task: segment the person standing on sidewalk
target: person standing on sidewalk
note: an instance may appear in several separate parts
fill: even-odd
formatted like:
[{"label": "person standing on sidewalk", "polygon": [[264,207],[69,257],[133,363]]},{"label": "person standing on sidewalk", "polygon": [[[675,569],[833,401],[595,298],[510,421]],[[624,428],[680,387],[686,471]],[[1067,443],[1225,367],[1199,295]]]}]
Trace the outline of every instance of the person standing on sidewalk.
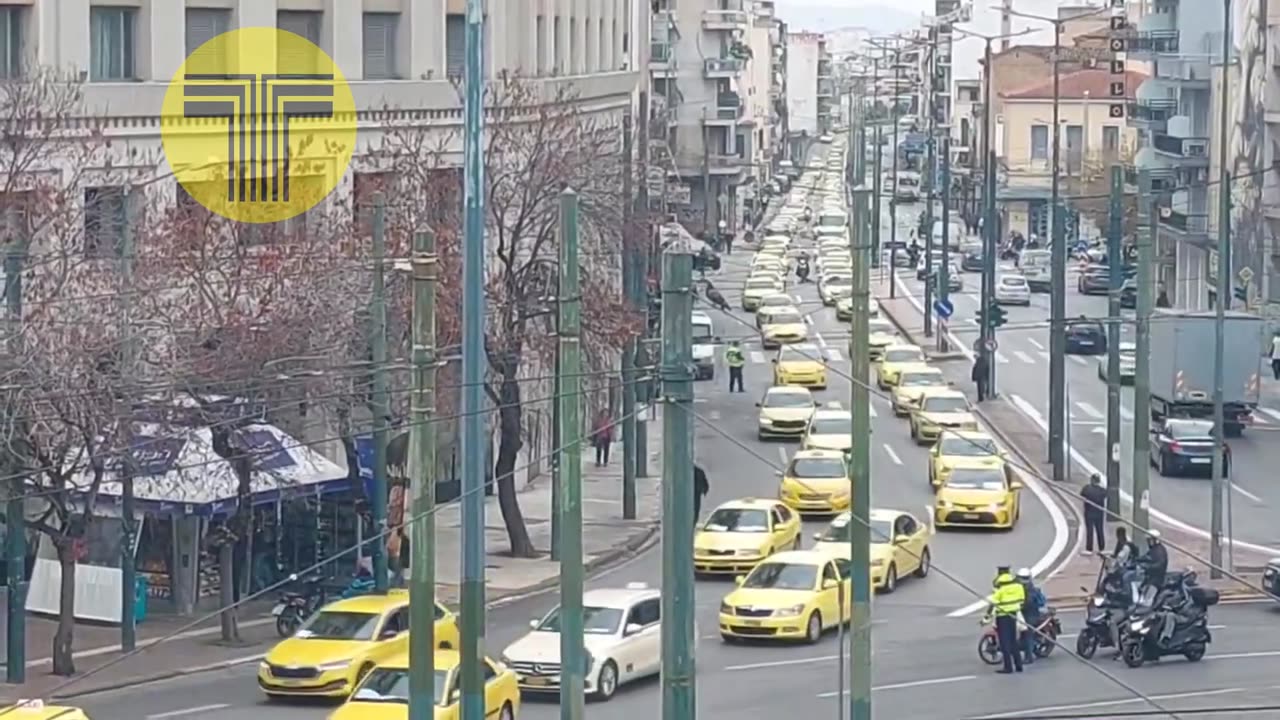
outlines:
[{"label": "person standing on sidewalk", "polygon": [[1088,485],[1081,489],[1080,495],[1083,499],[1083,512],[1084,518],[1086,547],[1082,554],[1089,555],[1093,554],[1095,541],[1097,545],[1097,551],[1100,555],[1105,552],[1105,539],[1104,528],[1107,491],[1101,482],[1101,476],[1095,472],[1091,477]]},{"label": "person standing on sidewalk", "polygon": [[726,350],[725,357],[729,370],[729,392],[744,392],[743,379],[743,370],[745,363],[745,358],[738,340],[734,340]]},{"label": "person standing on sidewalk", "polygon": [[1271,342],[1270,353],[1271,366],[1273,371],[1274,379],[1280,380],[1280,332],[1277,332],[1273,337]]},{"label": "person standing on sidewalk", "polygon": [[977,398],[978,402],[985,402],[989,393],[989,361],[986,352],[980,350],[976,355],[971,373],[971,380],[977,385]]},{"label": "person standing on sidewalk", "polygon": [[595,449],[595,467],[603,467],[608,465],[611,446],[613,439],[613,422],[607,410],[599,412],[592,433],[592,443]]},{"label": "person standing on sidewalk", "polygon": [[703,497],[709,493],[709,484],[707,476],[703,469],[699,466],[695,464],[694,469],[694,493],[693,502],[695,529],[700,518],[701,505]]}]

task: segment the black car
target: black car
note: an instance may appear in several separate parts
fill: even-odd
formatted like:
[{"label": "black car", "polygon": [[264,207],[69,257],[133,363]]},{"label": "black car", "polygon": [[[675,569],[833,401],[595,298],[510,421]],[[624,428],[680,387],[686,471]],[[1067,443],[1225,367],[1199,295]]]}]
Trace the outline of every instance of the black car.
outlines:
[{"label": "black car", "polygon": [[1269,593],[1274,597],[1280,599],[1280,558],[1275,558],[1270,560],[1263,571],[1261,584],[1264,590]]},{"label": "black car", "polygon": [[708,270],[717,271],[721,269],[721,259],[718,253],[708,247],[704,246],[698,254],[694,256],[693,263],[694,270],[704,272]]},{"label": "black car", "polygon": [[1131,279],[1126,281],[1121,289],[1120,300],[1120,306],[1124,309],[1136,309],[1137,297],[1137,293],[1136,282]]},{"label": "black car", "polygon": [[974,247],[962,248],[963,253],[961,261],[961,269],[965,271],[979,272],[984,269],[984,254],[981,245]]},{"label": "black car", "polygon": [[1089,265],[1080,274],[1078,280],[1078,292],[1085,295],[1100,294],[1106,294],[1110,288],[1110,269],[1103,265]]},{"label": "black car", "polygon": [[1102,324],[1096,321],[1082,320],[1070,321],[1065,330],[1065,352],[1069,354],[1090,355],[1104,354],[1107,350],[1107,344],[1106,333]]},{"label": "black car", "polygon": [[[1150,446],[1150,462],[1163,476],[1200,474],[1211,475],[1214,444],[1212,421],[1197,419],[1170,418],[1153,431]],[[1229,478],[1231,453],[1229,446],[1224,443],[1223,476]]]}]

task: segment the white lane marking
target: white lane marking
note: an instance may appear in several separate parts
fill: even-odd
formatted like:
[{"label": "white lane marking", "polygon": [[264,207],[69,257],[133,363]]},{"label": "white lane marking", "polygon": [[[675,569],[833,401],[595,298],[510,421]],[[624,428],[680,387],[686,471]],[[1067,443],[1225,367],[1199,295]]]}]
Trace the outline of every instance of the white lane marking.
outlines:
[{"label": "white lane marking", "polygon": [[777,450],[782,466],[785,467],[788,463],[789,459],[785,448],[781,446],[777,446]]},{"label": "white lane marking", "polygon": [[750,356],[751,362],[755,364],[763,364],[765,361],[764,353],[761,351],[751,351]]},{"label": "white lane marking", "polygon": [[901,459],[889,444],[885,443],[883,446],[885,452],[889,457],[893,463],[900,466],[904,464]]},{"label": "white lane marking", "polygon": [[[967,676],[957,676],[904,682],[874,686],[872,691],[882,691],[913,688],[925,686],[956,683],[976,680],[977,676],[969,675]],[[818,694],[818,698],[833,698],[841,695],[841,692],[827,692]],[[847,689],[843,694],[848,695]]]},{"label": "white lane marking", "polygon": [[230,705],[219,703],[177,710],[161,713],[147,715],[148,720],[161,720],[165,718],[172,718],[205,713],[223,709],[230,707]]},{"label": "white lane marking", "polygon": [[1028,364],[1034,364],[1035,361],[1027,354],[1022,351],[1014,351],[1014,355],[1021,361]]},{"label": "white lane marking", "polygon": [[799,294],[797,294],[793,297],[797,304],[801,304],[804,302],[803,297]]},{"label": "white lane marking", "polygon": [[1046,348],[1039,342],[1033,338],[1027,337],[1027,341],[1039,350],[1042,351]]},{"label": "white lane marking", "polygon": [[717,421],[721,418],[721,414],[719,410],[714,409],[709,411],[708,415],[708,419],[713,421]]},{"label": "white lane marking", "polygon": [[868,407],[869,411],[869,417],[876,418],[878,415],[874,405],[869,403]]},{"label": "white lane marking", "polygon": [[803,317],[805,323],[809,325],[813,325],[813,320],[811,315],[807,314],[806,313]]},{"label": "white lane marking", "polygon": [[1087,361],[1083,357],[1076,355],[1067,355],[1070,359],[1078,364],[1083,365],[1087,365]]},{"label": "white lane marking", "polygon": [[1042,351],[1037,354],[1045,361],[1050,361],[1050,353]]},{"label": "white lane marking", "polygon": [[833,348],[828,348],[827,350],[829,362],[842,362],[843,360],[842,356],[839,351]]},{"label": "white lane marking", "polygon": [[997,351],[996,354],[997,364],[1007,364],[1010,362],[1004,354]]},{"label": "white lane marking", "polygon": [[731,666],[727,666],[723,669],[729,672],[742,671],[820,663],[836,660],[841,656],[835,655],[813,657],[755,663]]},{"label": "white lane marking", "polygon": [[1232,482],[1231,486],[1233,490],[1256,503],[1262,504],[1264,501],[1258,496],[1244,488]]},{"label": "white lane marking", "polygon": [[1280,656],[1280,651],[1259,651],[1232,653],[1209,655],[1204,658],[1207,660],[1221,660],[1244,659]]},{"label": "white lane marking", "polygon": [[[1203,529],[1188,523],[1157,509],[1153,504],[1150,508],[1151,517],[1174,528],[1203,539],[1210,539],[1210,533]],[[1044,434],[1048,435],[1048,422],[1033,406],[1017,395],[1010,395],[1012,402],[1021,412],[1038,426]],[[1272,556],[1280,556],[1280,548],[1252,543],[1230,538],[1229,543],[1236,547]],[[1069,448],[1071,456],[1080,466],[1083,471],[1090,474],[1104,474],[1073,446]],[[1120,492],[1121,498],[1131,503],[1134,499],[1130,493],[1121,488]],[[1280,655],[1280,650],[1274,654]]]},{"label": "white lane marking", "polygon": [[1077,401],[1075,404],[1082,412],[1091,417],[1097,419],[1101,419],[1105,417],[1103,413],[1089,403],[1081,401]]},{"label": "white lane marking", "polygon": [[826,348],[828,344],[825,338],[819,333],[815,333],[815,338],[821,347]]},{"label": "white lane marking", "polygon": [[1223,688],[1218,689],[1139,697],[1132,697],[1115,700],[1090,702],[1070,705],[1049,706],[1026,709],[996,714],[982,715],[983,720],[993,720],[1000,718],[1020,717],[1054,712],[1079,710],[1130,704],[1138,702],[1172,700],[1219,695],[1243,692],[1243,688]]},{"label": "white lane marking", "polygon": [[1258,407],[1257,410],[1273,418],[1273,419],[1280,420],[1280,411],[1275,410],[1270,408]]}]

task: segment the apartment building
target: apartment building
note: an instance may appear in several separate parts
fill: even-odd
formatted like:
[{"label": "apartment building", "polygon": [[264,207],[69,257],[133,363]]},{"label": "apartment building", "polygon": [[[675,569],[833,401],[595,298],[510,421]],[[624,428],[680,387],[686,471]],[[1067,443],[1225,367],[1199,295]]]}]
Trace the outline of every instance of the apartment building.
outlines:
[{"label": "apartment building", "polygon": [[[826,49],[826,40],[821,34],[809,32],[792,32],[787,35],[786,85],[787,89],[788,125],[792,139],[816,137],[826,131],[830,108],[834,101],[834,89],[830,74],[830,58],[826,58],[828,95],[820,102],[820,69]],[[793,152],[794,157],[800,153]]]},{"label": "apartment building", "polygon": [[970,78],[955,78],[952,84],[953,114],[948,134],[950,139],[950,157],[953,177],[957,178],[957,187],[959,194],[959,206],[975,216],[979,211],[980,173],[981,161],[977,148],[981,130],[982,89],[981,80]]},{"label": "apartment building", "polygon": [[1154,0],[1147,5],[1126,41],[1127,59],[1150,63],[1154,71],[1138,88],[1128,111],[1129,123],[1139,131],[1139,149],[1133,163],[1136,169],[1149,171],[1155,188],[1172,190],[1168,204],[1160,211],[1155,253],[1157,259],[1156,276],[1175,304],[1193,308],[1207,308],[1215,293],[1208,273],[1215,236],[1210,226],[1211,195],[1206,183],[1210,178],[1209,144],[1216,112],[1211,101],[1214,72],[1211,59],[1221,52],[1223,20],[1221,4],[1179,0]]}]

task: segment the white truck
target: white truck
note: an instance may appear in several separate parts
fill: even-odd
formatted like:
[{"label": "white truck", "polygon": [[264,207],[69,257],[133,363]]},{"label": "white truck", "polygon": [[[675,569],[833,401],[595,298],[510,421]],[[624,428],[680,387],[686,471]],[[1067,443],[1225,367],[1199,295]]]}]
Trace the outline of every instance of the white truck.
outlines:
[{"label": "white truck", "polygon": [[[1215,312],[1185,312],[1157,309],[1150,322],[1150,374],[1151,420],[1157,424],[1167,418],[1191,417],[1211,419],[1213,415]],[[1229,311],[1225,316],[1223,382],[1224,404],[1224,437],[1238,437],[1252,420],[1252,412],[1258,405],[1264,347],[1265,321],[1258,316]]]}]

